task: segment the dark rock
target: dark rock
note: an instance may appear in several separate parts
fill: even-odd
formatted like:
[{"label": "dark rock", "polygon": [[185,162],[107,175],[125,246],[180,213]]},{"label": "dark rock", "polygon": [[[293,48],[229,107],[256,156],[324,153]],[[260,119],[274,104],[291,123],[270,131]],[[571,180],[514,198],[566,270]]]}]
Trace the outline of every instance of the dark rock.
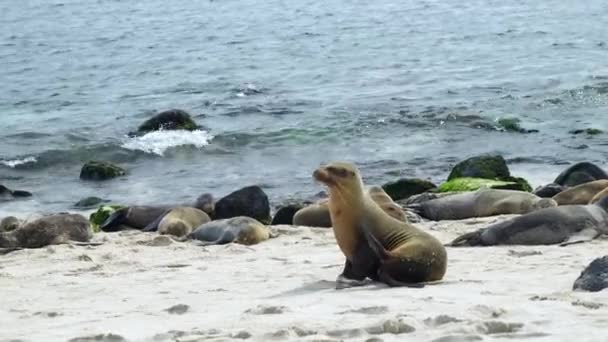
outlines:
[{"label": "dark rock", "polygon": [[174,314],[181,315],[189,311],[190,307],[188,305],[184,304],[177,304],[165,310],[166,311],[171,314]]},{"label": "dark rock", "polygon": [[292,204],[287,204],[280,207],[275,214],[272,220],[271,225],[293,225],[293,218],[296,212],[306,206],[304,203],[290,203]]},{"label": "dark rock", "polygon": [[74,204],[75,209],[76,208],[89,208],[94,207],[102,203],[110,202],[108,201],[110,200],[106,200],[96,197],[93,196],[91,197],[84,198]]},{"label": "dark rock", "polygon": [[218,201],[215,205],[215,219],[222,219],[240,216],[245,216],[253,218],[265,224],[269,224],[271,222],[269,201],[267,196],[259,186],[249,186],[233,192]]},{"label": "dark rock", "polygon": [[608,179],[608,174],[602,169],[596,165],[588,162],[581,162],[571,166],[558,175],[554,181],[554,183],[567,187],[571,187],[593,181],[601,179]]},{"label": "dark rock", "polygon": [[114,334],[110,333],[111,334],[104,334],[94,335],[82,337],[78,337],[70,339],[68,342],[120,342],[127,341],[125,338],[119,335]]},{"label": "dark rock", "polygon": [[471,178],[501,179],[510,177],[510,173],[505,160],[501,155],[482,155],[467,159],[457,164],[452,170],[447,180],[451,180],[456,178],[473,177]]},{"label": "dark rock", "polygon": [[126,174],[123,169],[113,164],[108,162],[98,161],[89,161],[82,167],[80,175],[80,179],[85,180],[106,180],[121,176]]},{"label": "dark rock", "polygon": [[178,109],[175,109],[162,112],[149,119],[139,126],[136,132],[130,132],[129,135],[134,136],[143,135],[149,132],[161,130],[185,130],[192,131],[198,129],[199,127],[187,112]]},{"label": "dark rock", "polygon": [[570,134],[572,134],[576,135],[585,133],[589,135],[597,135],[603,133],[603,131],[599,129],[592,128],[588,128],[586,129],[578,129],[569,131]]},{"label": "dark rock", "polygon": [[558,184],[552,183],[539,187],[535,190],[534,189],[534,194],[540,197],[546,198],[550,198],[565,190],[565,187],[562,186]]},{"label": "dark rock", "polygon": [[523,133],[536,133],[539,131],[534,129],[531,130],[522,128],[520,124],[521,120],[518,118],[502,118],[497,121],[497,125],[498,129],[510,132]]},{"label": "dark rock", "polygon": [[382,186],[383,190],[395,201],[408,198],[411,196],[426,192],[432,189],[436,188],[436,185],[428,181],[420,179],[414,178],[404,178],[396,181],[387,183]]},{"label": "dark rock", "polygon": [[581,273],[574,283],[573,288],[575,290],[594,292],[600,291],[608,287],[608,255],[603,257],[593,260]]},{"label": "dark rock", "polygon": [[30,197],[33,195],[30,192],[21,190],[12,190],[8,188],[3,185],[0,185],[0,200],[9,200],[13,199],[17,197]]}]

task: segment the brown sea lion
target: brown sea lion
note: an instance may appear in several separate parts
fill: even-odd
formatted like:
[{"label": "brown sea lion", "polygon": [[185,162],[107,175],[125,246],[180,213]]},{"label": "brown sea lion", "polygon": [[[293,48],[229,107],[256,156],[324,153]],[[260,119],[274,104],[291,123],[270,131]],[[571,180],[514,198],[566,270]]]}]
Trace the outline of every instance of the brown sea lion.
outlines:
[{"label": "brown sea lion", "polygon": [[271,236],[270,229],[255,219],[244,216],[239,216],[233,218],[216,220],[203,224],[187,236],[188,238],[202,241],[201,245],[210,245],[225,244],[233,242],[245,245],[253,245],[269,239]]},{"label": "brown sea lion", "polygon": [[30,222],[25,222],[14,230],[7,232],[0,233],[0,248],[40,248],[48,245],[59,244],[74,242],[87,242],[92,238],[93,234],[89,220],[83,216],[78,214],[59,213],[51,215],[43,216]]},{"label": "brown sea lion", "polygon": [[[328,204],[328,199],[324,198],[315,203],[308,206],[297,211],[293,219],[293,224],[301,226],[318,227],[330,228],[332,226]],[[373,186],[368,189],[368,192],[372,199],[389,215],[403,222],[408,222],[407,216],[402,208],[396,203],[392,199],[380,186]]]},{"label": "brown sea lion", "polygon": [[210,221],[211,220],[205,212],[199,209],[190,207],[176,207],[168,210],[162,214],[153,222],[144,228],[142,231],[158,231],[159,234],[167,234],[179,237],[186,236],[201,225]]},{"label": "brown sea lion", "polygon": [[339,247],[347,259],[342,273],[337,278],[338,288],[363,284],[366,277],[383,282],[391,286],[423,286],[422,282],[441,280],[446,272],[447,262],[447,252],[441,242],[431,235],[408,223],[397,220],[386,213],[365,191],[359,171],[353,164],[342,162],[335,162],[319,168],[313,174],[313,178],[329,187],[329,207],[335,237]]},{"label": "brown sea lion", "polygon": [[603,198],[607,196],[608,196],[608,188],[606,188],[595,195],[589,202],[589,204],[594,204],[601,200]]},{"label": "brown sea lion", "polygon": [[608,180],[602,179],[586,183],[575,186],[561,192],[552,198],[560,205],[564,205],[587,204],[593,199],[593,197],[608,187]]}]

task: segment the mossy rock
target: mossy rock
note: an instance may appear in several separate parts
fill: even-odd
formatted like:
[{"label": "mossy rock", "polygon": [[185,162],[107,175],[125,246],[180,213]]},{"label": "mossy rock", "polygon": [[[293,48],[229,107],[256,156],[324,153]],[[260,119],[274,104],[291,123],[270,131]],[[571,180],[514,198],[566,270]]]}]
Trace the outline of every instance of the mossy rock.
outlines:
[{"label": "mossy rock", "polygon": [[115,211],[122,208],[124,208],[127,206],[119,205],[103,205],[98,208],[98,210],[94,212],[89,216],[89,220],[91,223],[92,228],[94,232],[99,232],[100,230],[99,226]]},{"label": "mossy rock", "polygon": [[[506,181],[489,179],[465,177],[463,178],[459,178],[453,179],[444,183],[439,186],[439,192],[471,191],[474,191],[484,187],[488,188],[526,191],[530,191],[526,186],[515,181]],[[529,186],[526,182],[528,188]]]},{"label": "mossy rock", "polygon": [[427,191],[436,188],[436,185],[426,180],[414,178],[405,178],[392,182],[387,183],[381,186],[387,194],[395,201],[396,201],[408,198],[411,196],[426,192]]},{"label": "mossy rock", "polygon": [[518,118],[502,118],[497,120],[497,124],[498,128],[504,130],[504,131],[522,133],[535,133],[539,131],[537,130],[533,130],[525,129],[521,127],[521,120]]},{"label": "mossy rock", "polygon": [[447,180],[449,181],[453,179],[466,177],[490,179],[501,179],[510,177],[510,173],[505,160],[501,155],[482,155],[467,159],[457,164],[452,170]]},{"label": "mossy rock", "polygon": [[501,179],[501,181],[510,182],[514,182],[518,184],[518,188],[511,189],[514,190],[518,190],[522,191],[531,192],[533,191],[533,189],[527,180],[521,177],[509,177]]},{"label": "mossy rock", "polygon": [[199,127],[187,112],[177,109],[164,111],[147,120],[139,126],[136,132],[130,132],[129,135],[134,136],[143,135],[150,132],[162,130],[185,130],[192,131],[198,129]]},{"label": "mossy rock", "polygon": [[80,179],[85,180],[106,180],[121,176],[126,174],[125,170],[120,167],[113,164],[109,162],[99,161],[89,161],[82,167],[80,175]]},{"label": "mossy rock", "polygon": [[76,208],[90,208],[98,205],[101,203],[109,202],[109,200],[105,200],[101,198],[93,196],[89,197],[87,197],[80,200],[73,205]]}]

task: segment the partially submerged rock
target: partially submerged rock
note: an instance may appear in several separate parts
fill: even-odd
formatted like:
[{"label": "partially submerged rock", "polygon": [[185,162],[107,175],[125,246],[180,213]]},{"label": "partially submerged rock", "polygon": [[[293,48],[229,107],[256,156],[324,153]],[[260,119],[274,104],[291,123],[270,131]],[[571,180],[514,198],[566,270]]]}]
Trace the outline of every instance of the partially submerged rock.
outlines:
[{"label": "partially submerged rock", "polygon": [[594,128],[587,128],[585,129],[578,129],[569,131],[570,134],[578,135],[578,134],[597,135],[601,134],[604,132],[602,130]]},{"label": "partially submerged rock", "polygon": [[82,167],[80,175],[80,179],[85,180],[96,180],[94,181],[106,180],[118,177],[126,174],[125,170],[109,162],[101,161],[89,161]]},{"label": "partially submerged rock", "polygon": [[404,178],[396,181],[387,183],[382,186],[383,190],[395,201],[396,201],[408,198],[411,196],[423,193],[432,189],[436,188],[436,185],[429,181],[421,179],[415,178]]},{"label": "partially submerged rock", "polygon": [[478,178],[464,177],[466,178],[456,178],[444,183],[439,186],[439,192],[451,192],[474,191],[481,188],[506,189],[511,190],[530,191],[528,187],[514,181],[507,181]]},{"label": "partially submerged rock", "polygon": [[160,113],[142,123],[135,132],[130,132],[129,135],[134,136],[143,135],[152,131],[165,130],[183,130],[192,131],[198,129],[199,127],[187,112],[177,109],[172,109]]},{"label": "partially submerged rock", "polygon": [[91,208],[96,206],[102,203],[109,202],[109,200],[105,200],[101,198],[93,196],[90,197],[87,197],[80,200],[74,204],[75,209],[76,208]]},{"label": "partially submerged rock", "polygon": [[596,292],[608,288],[608,255],[603,257],[593,260],[582,272],[575,282],[572,289],[577,290]]},{"label": "partially submerged rock", "polygon": [[0,200],[10,200],[15,198],[26,197],[31,197],[32,193],[22,190],[12,190],[3,185],[0,184]]},{"label": "partially submerged rock", "polygon": [[259,186],[249,186],[233,192],[216,202],[215,207],[215,219],[222,219],[240,216],[245,216],[253,218],[265,224],[269,224],[271,222],[269,201],[267,196]]},{"label": "partially submerged rock", "polygon": [[539,131],[534,129],[531,130],[522,128],[521,125],[521,120],[518,118],[508,117],[510,118],[502,118],[497,120],[497,125],[499,129],[510,132],[523,133],[536,133]]},{"label": "partially submerged rock", "polygon": [[466,177],[492,179],[499,179],[511,176],[505,160],[501,155],[483,155],[469,158],[457,164],[452,170],[447,180],[449,181],[456,178],[462,178]]}]

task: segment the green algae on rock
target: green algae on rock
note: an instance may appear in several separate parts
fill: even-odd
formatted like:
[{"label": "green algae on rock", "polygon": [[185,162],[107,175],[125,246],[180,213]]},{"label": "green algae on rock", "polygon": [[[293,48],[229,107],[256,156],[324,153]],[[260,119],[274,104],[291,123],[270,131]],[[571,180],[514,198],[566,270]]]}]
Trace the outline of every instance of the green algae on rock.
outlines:
[{"label": "green algae on rock", "polygon": [[527,191],[523,185],[514,181],[506,181],[491,179],[465,177],[453,179],[444,183],[439,186],[439,192],[471,191],[474,191],[484,187],[496,189],[503,189]]},{"label": "green algae on rock", "polygon": [[488,154],[469,158],[460,162],[454,166],[447,180],[449,181],[456,178],[470,177],[475,178],[498,179],[510,177],[510,173],[505,160],[501,155],[490,155]]},{"label": "green algae on rock", "polygon": [[99,226],[115,211],[122,208],[124,208],[127,206],[119,205],[102,205],[94,212],[90,214],[89,219],[91,223],[92,228],[94,232],[99,232],[100,230]]}]

